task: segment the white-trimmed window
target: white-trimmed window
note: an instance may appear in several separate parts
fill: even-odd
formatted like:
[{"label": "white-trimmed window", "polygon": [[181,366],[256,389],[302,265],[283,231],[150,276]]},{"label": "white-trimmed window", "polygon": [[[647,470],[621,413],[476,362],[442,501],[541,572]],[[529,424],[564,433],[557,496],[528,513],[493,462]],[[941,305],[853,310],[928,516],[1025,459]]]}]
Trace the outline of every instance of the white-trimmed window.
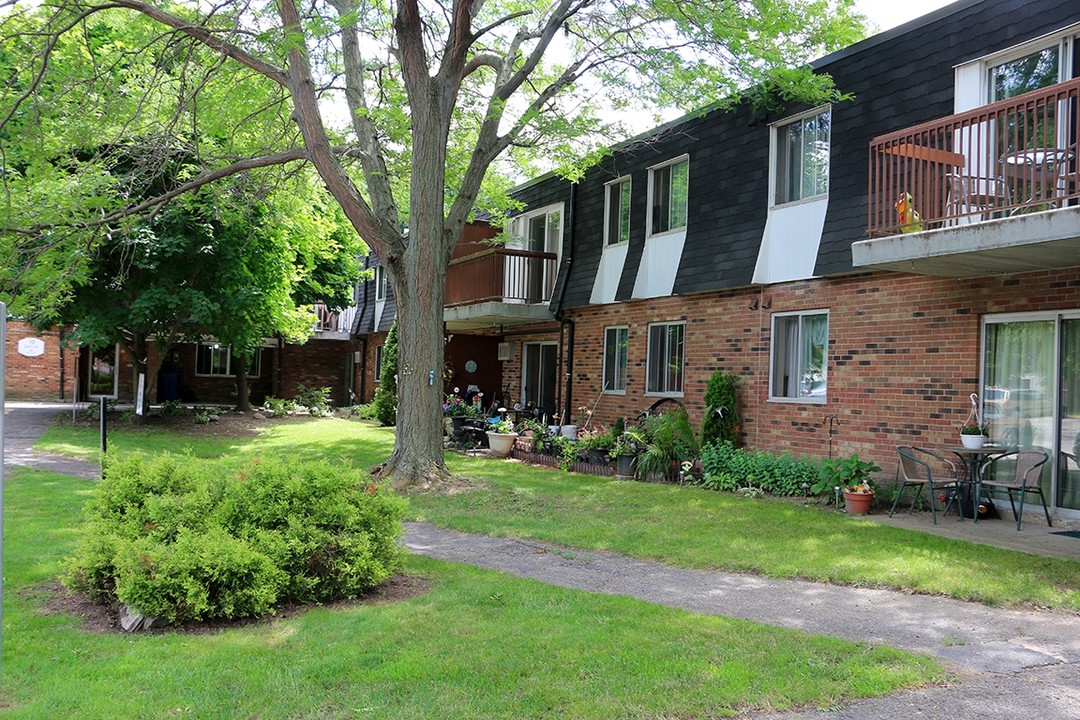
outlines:
[{"label": "white-trimmed window", "polygon": [[656,395],[681,396],[683,392],[683,382],[685,358],[685,321],[649,324],[646,382],[646,394]]},{"label": "white-trimmed window", "polygon": [[381,264],[374,267],[375,293],[375,301],[385,301],[387,294],[387,278],[385,269]]},{"label": "white-trimmed window", "polygon": [[605,245],[611,245],[628,242],[630,230],[631,181],[628,176],[606,184],[606,202]]},{"label": "white-trimmed window", "polygon": [[787,120],[774,126],[773,169],[774,205],[789,203],[826,195],[828,191],[829,179],[831,108],[822,108],[796,118]]},{"label": "white-trimmed window", "polygon": [[[217,343],[201,343],[197,346],[196,363],[196,376],[230,376],[234,374],[233,363],[235,359],[230,349]],[[247,358],[247,365],[246,376],[251,377],[259,377],[261,373],[261,349],[257,348],[250,352]]]},{"label": "white-trimmed window", "polygon": [[688,158],[682,157],[667,164],[649,169],[649,226],[651,236],[684,228],[687,224],[688,206]]},{"label": "white-trimmed window", "polygon": [[805,312],[772,315],[772,349],[770,383],[770,398],[775,399],[791,400],[826,403],[827,378],[828,310],[816,310]]},{"label": "white-trimmed window", "polygon": [[374,382],[378,383],[381,382],[381,376],[383,361],[383,355],[384,345],[379,345],[375,347]]},{"label": "white-trimmed window", "polygon": [[618,326],[605,328],[605,335],[603,377],[603,391],[612,394],[625,394],[627,383],[628,345],[628,326]]}]

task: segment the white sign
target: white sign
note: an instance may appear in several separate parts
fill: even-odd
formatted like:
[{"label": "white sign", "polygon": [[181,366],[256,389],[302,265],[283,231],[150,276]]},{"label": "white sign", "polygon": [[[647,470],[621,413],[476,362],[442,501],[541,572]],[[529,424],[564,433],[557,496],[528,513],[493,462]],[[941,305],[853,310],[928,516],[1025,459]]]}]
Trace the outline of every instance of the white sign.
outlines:
[{"label": "white sign", "polygon": [[43,340],[36,338],[28,337],[20,340],[17,347],[19,354],[29,357],[36,357],[45,354],[45,344]]},{"label": "white sign", "polygon": [[146,374],[140,373],[138,377],[137,391],[135,409],[135,413],[141,417],[143,414],[143,408]]}]

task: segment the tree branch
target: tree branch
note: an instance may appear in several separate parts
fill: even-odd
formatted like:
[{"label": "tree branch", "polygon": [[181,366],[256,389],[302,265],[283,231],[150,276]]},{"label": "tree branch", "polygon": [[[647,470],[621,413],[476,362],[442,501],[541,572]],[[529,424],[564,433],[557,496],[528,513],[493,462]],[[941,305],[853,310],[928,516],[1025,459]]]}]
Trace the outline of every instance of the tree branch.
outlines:
[{"label": "tree branch", "polygon": [[45,223],[23,228],[4,228],[3,231],[27,235],[34,235],[46,230],[65,227],[75,227],[85,229],[101,227],[121,219],[137,215],[147,210],[158,207],[185,193],[199,188],[217,180],[249,170],[283,164],[294,161],[310,159],[305,148],[295,148],[285,151],[263,156],[242,159],[221,168],[201,173],[193,179],[166,192],[132,206],[126,207],[103,216],[95,220],[76,223]]},{"label": "tree branch", "polygon": [[209,47],[217,50],[243,65],[272,80],[283,87],[288,87],[287,72],[218,37],[216,33],[204,26],[196,24],[161,10],[141,0],[114,0],[112,6],[130,9],[141,13],[167,26],[172,27],[194,38]]}]

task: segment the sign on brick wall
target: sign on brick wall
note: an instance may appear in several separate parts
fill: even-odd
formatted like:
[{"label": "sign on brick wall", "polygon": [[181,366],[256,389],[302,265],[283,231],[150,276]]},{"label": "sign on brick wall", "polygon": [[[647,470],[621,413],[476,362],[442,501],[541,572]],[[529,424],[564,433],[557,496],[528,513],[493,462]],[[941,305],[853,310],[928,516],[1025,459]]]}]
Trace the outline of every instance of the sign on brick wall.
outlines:
[{"label": "sign on brick wall", "polygon": [[17,347],[19,354],[29,357],[36,357],[44,355],[45,351],[45,345],[44,341],[38,338],[28,337],[20,340]]}]

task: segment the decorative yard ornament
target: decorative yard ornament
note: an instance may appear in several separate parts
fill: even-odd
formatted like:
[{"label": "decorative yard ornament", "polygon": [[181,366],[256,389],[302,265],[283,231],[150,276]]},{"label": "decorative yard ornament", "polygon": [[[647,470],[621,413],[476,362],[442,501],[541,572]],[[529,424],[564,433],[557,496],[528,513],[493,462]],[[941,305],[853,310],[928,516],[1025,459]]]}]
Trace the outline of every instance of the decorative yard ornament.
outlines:
[{"label": "decorative yard ornament", "polygon": [[894,206],[897,211],[901,232],[906,233],[921,232],[923,228],[921,224],[921,215],[914,207],[913,196],[906,192],[901,194]]}]

